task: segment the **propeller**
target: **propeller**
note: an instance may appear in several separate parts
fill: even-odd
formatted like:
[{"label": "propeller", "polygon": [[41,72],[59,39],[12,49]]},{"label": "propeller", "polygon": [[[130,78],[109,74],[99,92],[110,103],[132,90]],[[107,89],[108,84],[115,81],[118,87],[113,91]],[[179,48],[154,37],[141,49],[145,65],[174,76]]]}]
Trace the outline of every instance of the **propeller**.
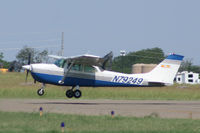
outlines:
[{"label": "propeller", "polygon": [[[30,65],[31,61],[31,53],[29,53],[28,58],[28,64],[26,65]],[[27,80],[29,73],[30,70],[27,69],[26,75],[26,79],[25,82],[27,82]]]}]

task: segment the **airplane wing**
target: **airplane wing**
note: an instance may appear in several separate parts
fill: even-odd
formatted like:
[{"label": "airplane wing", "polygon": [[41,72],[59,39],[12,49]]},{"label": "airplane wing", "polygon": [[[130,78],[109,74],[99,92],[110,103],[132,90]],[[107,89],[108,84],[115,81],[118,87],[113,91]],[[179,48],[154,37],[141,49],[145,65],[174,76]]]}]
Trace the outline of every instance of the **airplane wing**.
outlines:
[{"label": "airplane wing", "polygon": [[67,59],[67,57],[60,56],[54,55],[49,55],[47,56],[55,59]]},{"label": "airplane wing", "polygon": [[100,66],[101,64],[101,60],[100,62],[101,58],[98,56],[97,56],[85,54],[85,55],[78,56],[74,57],[71,57],[67,59],[69,62],[74,62],[75,63],[89,65]]},{"label": "airplane wing", "polygon": [[111,52],[109,53],[103,57],[101,57],[93,55],[86,54],[77,56],[67,57],[53,55],[49,55],[49,57],[56,59],[65,59],[66,61],[75,63],[80,64],[91,65],[95,66],[99,66],[104,67],[108,60],[111,59],[112,59],[113,55],[113,53]]}]

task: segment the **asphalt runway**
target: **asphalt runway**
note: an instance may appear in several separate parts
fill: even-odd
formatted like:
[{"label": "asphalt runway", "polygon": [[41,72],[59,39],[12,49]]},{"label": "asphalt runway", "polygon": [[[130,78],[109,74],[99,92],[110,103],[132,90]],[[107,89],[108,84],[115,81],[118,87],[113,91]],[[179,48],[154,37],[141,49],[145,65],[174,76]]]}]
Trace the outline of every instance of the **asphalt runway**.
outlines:
[{"label": "asphalt runway", "polygon": [[151,115],[156,115],[162,118],[185,118],[200,119],[200,101],[170,101],[148,100],[94,100],[71,100],[65,99],[67,100],[41,99],[0,99],[0,111],[13,112],[38,112],[40,107],[43,107],[44,113],[47,112],[59,113],[70,114],[93,115],[110,115],[110,113],[113,109],[115,111],[115,115],[126,116],[130,116],[143,117]]}]

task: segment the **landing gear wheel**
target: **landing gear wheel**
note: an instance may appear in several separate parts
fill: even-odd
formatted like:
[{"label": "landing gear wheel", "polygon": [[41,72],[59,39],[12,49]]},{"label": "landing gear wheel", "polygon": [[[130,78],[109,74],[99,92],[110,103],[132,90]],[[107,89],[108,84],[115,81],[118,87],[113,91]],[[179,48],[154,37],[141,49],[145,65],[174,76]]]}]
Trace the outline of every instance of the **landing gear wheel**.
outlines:
[{"label": "landing gear wheel", "polygon": [[38,89],[37,93],[39,96],[43,96],[44,94],[44,89]]},{"label": "landing gear wheel", "polygon": [[68,90],[66,91],[66,95],[68,98],[72,98],[74,95],[74,94],[73,90]]},{"label": "landing gear wheel", "polygon": [[75,90],[74,93],[74,97],[76,98],[80,98],[82,94],[80,90]]}]

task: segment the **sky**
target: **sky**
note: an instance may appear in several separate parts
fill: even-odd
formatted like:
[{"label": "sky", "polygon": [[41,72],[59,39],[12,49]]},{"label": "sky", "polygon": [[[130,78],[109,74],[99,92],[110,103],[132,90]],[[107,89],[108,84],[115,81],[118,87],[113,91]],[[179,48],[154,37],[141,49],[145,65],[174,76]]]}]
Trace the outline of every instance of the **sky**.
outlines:
[{"label": "sky", "polygon": [[39,50],[47,49],[53,54],[57,54],[61,46],[61,32],[64,32],[64,56],[73,56],[87,53],[102,56],[111,51],[114,51],[114,56],[118,56],[120,54],[120,50],[124,50],[127,52],[137,51],[143,49],[157,47],[162,48],[166,54],[173,53],[184,55],[186,59],[192,59],[193,63],[200,66],[199,50],[200,52],[200,7],[199,9],[200,1],[198,0],[69,0],[16,0],[0,0],[0,52],[4,52],[4,59],[11,61],[14,60],[19,50],[25,46],[33,47]]}]

